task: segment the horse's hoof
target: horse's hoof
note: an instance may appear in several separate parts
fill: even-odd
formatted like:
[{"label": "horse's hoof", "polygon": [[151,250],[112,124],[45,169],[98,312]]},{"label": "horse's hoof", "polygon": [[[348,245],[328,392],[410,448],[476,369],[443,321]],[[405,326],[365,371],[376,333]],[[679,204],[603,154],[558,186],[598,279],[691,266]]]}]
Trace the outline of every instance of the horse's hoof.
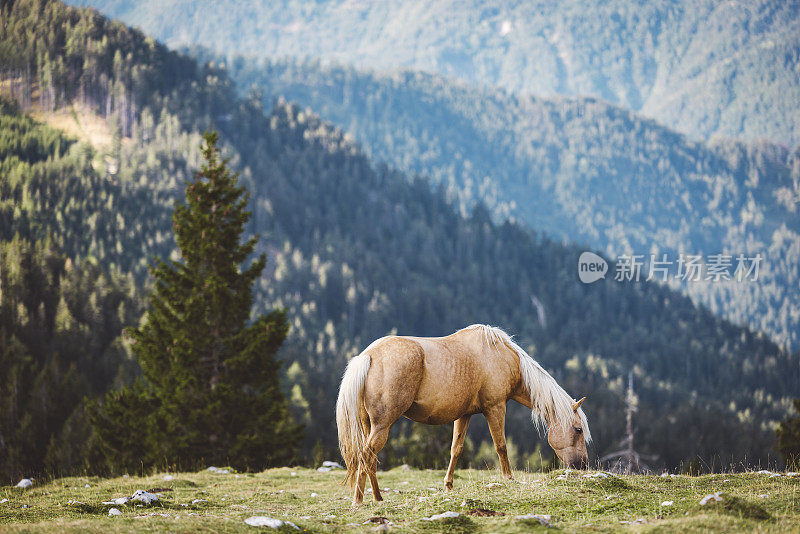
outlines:
[{"label": "horse's hoof", "polygon": [[445,491],[451,491],[453,488],[453,483],[451,482],[446,482],[445,485]]}]

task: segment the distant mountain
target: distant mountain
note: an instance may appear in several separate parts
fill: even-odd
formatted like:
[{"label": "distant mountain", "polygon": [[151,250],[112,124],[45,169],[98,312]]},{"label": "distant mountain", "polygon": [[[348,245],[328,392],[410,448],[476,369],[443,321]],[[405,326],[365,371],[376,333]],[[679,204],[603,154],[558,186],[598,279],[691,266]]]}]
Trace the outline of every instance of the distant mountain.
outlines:
[{"label": "distant mountain", "polygon": [[[589,394],[588,408],[599,453],[609,452],[622,432],[623,375],[634,371],[641,400],[637,440],[644,452],[657,455],[659,464],[675,468],[695,458],[713,459],[717,467],[769,461],[773,422],[784,417],[800,385],[799,360],[763,335],[718,318],[671,289],[652,283],[618,283],[608,279],[585,286],[577,278],[578,247],[552,241],[518,223],[494,220],[481,203],[466,212],[441,189],[371,161],[343,132],[296,105],[280,101],[268,112],[257,94],[243,100],[225,71],[173,52],[139,32],[87,10],[70,9],[60,3],[20,0],[2,5],[0,35],[0,81],[23,109],[2,106],[0,212],[4,239],[48,240],[71,258],[85,260],[139,281],[139,290],[147,288],[146,266],[154,255],[171,255],[169,206],[180,193],[180,185],[198,165],[199,130],[218,128],[228,156],[252,195],[250,232],[261,236],[260,247],[271,258],[266,274],[256,285],[258,310],[285,306],[292,325],[290,340],[284,348],[287,388],[295,414],[309,425],[307,448],[333,454],[336,438],[331,411],[344,363],[373,339],[392,331],[439,336],[476,321],[503,325],[574,394]],[[21,115],[26,110],[54,124],[87,109],[114,132],[107,146],[75,143]],[[48,314],[57,305],[0,307],[2,335],[37,334],[26,314]],[[533,451],[533,432],[524,409],[514,410],[507,428],[522,451]],[[81,428],[72,428],[70,438],[77,448],[86,440]],[[486,440],[486,430],[477,425],[472,435]],[[19,254],[9,253],[5,264],[20,263]],[[39,351],[40,359],[56,357],[47,351]]]},{"label": "distant mountain", "polygon": [[141,28],[173,47],[202,43],[220,55],[240,54],[250,58],[322,58],[353,66],[387,70],[402,68],[426,71],[470,82],[505,88],[519,94],[591,96],[632,109],[696,138],[708,138],[715,135],[751,140],[765,138],[794,147],[800,140],[800,1],[786,0],[613,1],[503,2],[497,0],[376,2],[351,0],[320,2],[206,0],[202,1],[116,0],[73,0],[75,4],[90,5]]},{"label": "distant mountain", "polygon": [[268,102],[276,94],[309,107],[354,135],[370,154],[412,174],[430,176],[467,207],[480,198],[501,217],[514,216],[550,236],[600,249],[613,257],[625,254],[665,255],[675,263],[680,253],[710,255],[720,253],[764,257],[756,283],[671,283],[722,316],[766,332],[787,346],[800,347],[800,153],[767,143],[744,144],[732,141],[699,143],[632,112],[591,99],[521,97],[498,90],[482,89],[422,73],[400,73],[389,76],[313,62],[255,62],[233,59],[227,69],[242,88],[257,86]]}]

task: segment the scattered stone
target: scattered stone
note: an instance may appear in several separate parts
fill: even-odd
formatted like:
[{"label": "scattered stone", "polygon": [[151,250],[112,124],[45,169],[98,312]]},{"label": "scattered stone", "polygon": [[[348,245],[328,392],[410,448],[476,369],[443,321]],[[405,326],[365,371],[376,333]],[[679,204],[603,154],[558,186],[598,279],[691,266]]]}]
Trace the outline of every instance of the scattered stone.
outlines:
[{"label": "scattered stone", "polygon": [[607,473],[600,471],[599,471],[592,473],[583,475],[583,478],[598,478],[603,479],[608,478],[612,476]]},{"label": "scattered stone", "polygon": [[331,467],[323,466],[318,468],[317,467],[317,471],[323,473],[327,473],[332,471],[332,469]]},{"label": "scattered stone", "polygon": [[703,506],[712,501],[722,501],[721,492],[714,492],[716,493],[706,495],[701,499],[699,504]]},{"label": "scattered stone", "polygon": [[129,479],[130,477],[130,475],[129,474],[125,474],[124,473],[123,478]]},{"label": "scattered stone", "polygon": [[429,500],[430,497],[428,496],[420,496],[419,498],[418,496],[418,501],[420,501],[420,502]]},{"label": "scattered stone", "polygon": [[267,527],[275,529],[285,526],[289,526],[297,530],[299,530],[298,526],[291,522],[273,518],[266,516],[253,516],[246,519],[244,522],[250,526],[263,527]]},{"label": "scattered stone", "polygon": [[108,512],[108,515],[114,517],[112,516],[117,516],[122,515],[122,513],[119,509],[115,508],[111,508]]},{"label": "scattered stone", "polygon": [[85,484],[84,488],[89,488],[91,487],[90,484],[86,483],[88,484]]},{"label": "scattered stone", "polygon": [[67,505],[76,506],[85,506],[86,504],[86,503],[78,501],[73,500],[69,500],[67,503]]},{"label": "scattered stone", "polygon": [[409,471],[413,469],[409,464],[402,464],[400,467],[401,470]]},{"label": "scattered stone", "polygon": [[207,504],[208,502],[208,500],[204,499],[195,499],[190,503],[193,505],[200,505]]},{"label": "scattered stone", "polygon": [[292,471],[290,474],[290,476],[294,477],[298,475],[297,474],[295,471]]},{"label": "scattered stone", "polygon": [[788,477],[796,477],[800,476],[800,472],[787,472],[785,475]]},{"label": "scattered stone", "polygon": [[32,479],[24,478],[20,480],[16,486],[16,487],[21,488],[28,488],[32,486],[33,484]]},{"label": "scattered stone", "polygon": [[760,498],[768,498],[769,496],[769,494],[761,494],[757,496]]},{"label": "scattered stone", "polygon": [[675,503],[672,501],[663,501],[661,504],[662,507],[672,506]]},{"label": "scattered stone", "polygon": [[323,461],[322,466],[324,467],[328,467],[332,469],[344,469],[344,468],[340,463],[333,461]]},{"label": "scattered stone", "polygon": [[310,496],[313,498],[317,497],[318,495],[317,493],[313,492],[312,492]]},{"label": "scattered stone", "polygon": [[461,516],[461,514],[457,512],[451,511],[447,511],[442,513],[433,515],[429,517],[424,517],[420,520],[427,521],[434,521],[439,520],[456,518]]},{"label": "scattered stone", "polygon": [[542,525],[548,527],[552,527],[550,514],[527,514],[525,515],[521,515],[516,517],[517,520],[538,521]]},{"label": "scattered stone", "polygon": [[640,518],[633,521],[629,521],[623,520],[619,522],[622,524],[628,524],[632,525],[641,524],[645,524],[646,520],[642,518]]},{"label": "scattered stone", "polygon": [[427,489],[434,492],[438,491],[438,488],[430,487],[427,488]]},{"label": "scattered stone", "polygon": [[502,484],[500,483],[492,482],[494,483],[490,483],[485,486],[488,489],[492,489],[497,488],[502,486]]},{"label": "scattered stone", "polygon": [[163,480],[167,481],[171,481],[174,480],[175,477],[172,475],[168,474],[163,476]]},{"label": "scattered stone", "polygon": [[0,504],[2,504],[9,501],[8,500],[7,498],[6,498],[2,498],[4,499],[0,500]]},{"label": "scattered stone", "polygon": [[779,473],[774,473],[769,476],[769,478],[771,478],[782,477],[783,475]]},{"label": "scattered stone", "polygon": [[138,501],[148,505],[158,501],[159,497],[152,493],[142,490],[137,490],[131,498],[131,501]]},{"label": "scattered stone", "polygon": [[218,468],[214,466],[211,466],[206,470],[212,473],[219,474],[226,474],[230,473],[230,469],[224,469]]}]

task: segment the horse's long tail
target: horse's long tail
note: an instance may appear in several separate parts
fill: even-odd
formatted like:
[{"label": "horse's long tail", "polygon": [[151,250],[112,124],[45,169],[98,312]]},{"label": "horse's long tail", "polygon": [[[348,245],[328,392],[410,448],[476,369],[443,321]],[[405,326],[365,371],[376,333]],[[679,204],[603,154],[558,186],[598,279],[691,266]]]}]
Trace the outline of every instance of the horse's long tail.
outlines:
[{"label": "horse's long tail", "polygon": [[346,482],[352,487],[357,475],[359,465],[363,460],[367,443],[366,422],[362,421],[361,413],[363,401],[363,392],[371,361],[369,354],[363,352],[348,363],[340,386],[336,409],[336,418],[340,450],[347,467],[347,475]]}]

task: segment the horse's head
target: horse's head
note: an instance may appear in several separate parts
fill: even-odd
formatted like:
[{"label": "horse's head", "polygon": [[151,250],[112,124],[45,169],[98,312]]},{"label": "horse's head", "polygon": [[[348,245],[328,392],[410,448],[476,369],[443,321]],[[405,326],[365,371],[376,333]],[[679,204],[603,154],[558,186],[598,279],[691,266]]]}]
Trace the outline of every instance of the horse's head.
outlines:
[{"label": "horse's head", "polygon": [[576,469],[588,469],[588,455],[585,437],[583,430],[583,421],[586,417],[581,417],[582,412],[578,411],[585,398],[585,397],[573,404],[574,415],[571,425],[551,425],[548,434],[548,441],[550,445],[554,450],[556,454],[566,467]]}]

